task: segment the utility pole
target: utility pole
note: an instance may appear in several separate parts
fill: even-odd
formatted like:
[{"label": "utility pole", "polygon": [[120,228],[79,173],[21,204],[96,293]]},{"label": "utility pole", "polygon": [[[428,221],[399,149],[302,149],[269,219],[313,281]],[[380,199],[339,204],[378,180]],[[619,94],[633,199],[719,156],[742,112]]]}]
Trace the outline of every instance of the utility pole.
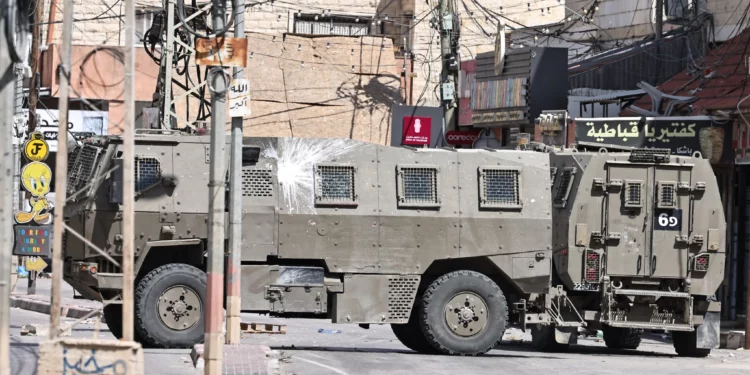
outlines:
[{"label": "utility pole", "polygon": [[[227,260],[226,294],[227,294],[226,344],[235,345],[240,343],[241,337],[240,327],[241,299],[240,283],[241,273],[242,219],[242,153],[243,117],[233,117],[231,131],[230,190],[229,214],[230,218],[229,254]],[[233,9],[235,16],[234,37],[239,38],[244,38],[244,13],[245,9],[244,0],[233,0]],[[233,80],[243,79],[244,68],[234,67],[233,72]]]},{"label": "utility pole", "polygon": [[133,341],[134,311],[134,274],[133,270],[134,256],[134,192],[135,188],[134,173],[135,153],[134,149],[135,115],[135,42],[135,0],[125,0],[125,22],[124,81],[125,86],[124,95],[124,110],[125,114],[123,134],[123,212],[122,233],[123,237],[122,278],[122,340],[127,341]]},{"label": "utility pole", "polygon": [[453,2],[446,0],[440,0],[439,8],[440,12],[441,50],[442,67],[440,87],[441,91],[441,102],[444,109],[444,129],[442,129],[442,141],[444,145],[444,135],[446,131],[456,129],[457,120],[456,111],[456,101],[455,97],[458,69],[458,55],[456,52],[456,43],[460,31],[455,26],[455,11],[453,8]]},{"label": "utility pole", "polygon": [[[211,95],[211,129],[210,142],[209,199],[207,281],[207,301],[205,327],[205,375],[220,375],[222,371],[223,344],[222,334],[224,279],[223,275],[225,248],[225,182],[226,170],[225,166],[226,132],[226,96],[228,76],[223,67],[213,67],[209,73],[207,78]],[[221,30],[225,28],[226,16],[226,0],[212,0],[213,30]]]},{"label": "utility pole", "polygon": [[65,0],[63,12],[63,26],[61,56],[59,70],[59,119],[57,145],[55,183],[55,194],[53,234],[51,302],[49,340],[57,339],[59,333],[62,291],[63,257],[62,243],[64,227],[64,208],[66,201],[68,158],[68,131],[67,127],[68,119],[72,42],[73,21],[74,13],[74,0]]},{"label": "utility pole", "polygon": [[[12,216],[13,218],[12,195],[7,193],[0,196],[0,374],[10,374],[10,358],[9,347],[10,337],[9,326],[12,253],[13,230]],[[0,188],[7,192],[12,186],[12,172],[14,168],[14,160],[11,156],[12,150],[11,132],[14,107],[14,82],[5,80],[0,85]],[[0,71],[7,72],[12,69],[12,62],[5,32],[8,28],[4,25],[8,17],[1,17],[0,22]]]},{"label": "utility pole", "polygon": [[37,0],[36,3],[34,22],[32,29],[32,38],[30,64],[32,75],[29,86],[29,121],[28,132],[30,133],[35,130],[37,122],[37,114],[38,90],[39,68],[40,50],[39,45],[41,37],[41,25],[43,14],[44,1]]}]

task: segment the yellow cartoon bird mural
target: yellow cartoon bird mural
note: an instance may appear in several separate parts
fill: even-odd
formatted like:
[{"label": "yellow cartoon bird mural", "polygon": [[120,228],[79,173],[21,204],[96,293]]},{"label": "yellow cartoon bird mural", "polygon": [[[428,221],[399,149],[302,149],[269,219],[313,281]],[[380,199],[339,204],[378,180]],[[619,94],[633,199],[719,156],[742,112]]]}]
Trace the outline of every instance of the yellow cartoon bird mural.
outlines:
[{"label": "yellow cartoon bird mural", "polygon": [[39,224],[48,224],[51,220],[51,215],[49,212],[41,213],[44,211],[50,210],[52,206],[45,197],[50,191],[52,179],[52,174],[50,168],[46,164],[39,162],[31,162],[24,167],[22,171],[22,183],[25,188],[32,196],[29,201],[31,208],[31,212],[17,212],[15,215],[16,223],[23,224],[33,221]]}]

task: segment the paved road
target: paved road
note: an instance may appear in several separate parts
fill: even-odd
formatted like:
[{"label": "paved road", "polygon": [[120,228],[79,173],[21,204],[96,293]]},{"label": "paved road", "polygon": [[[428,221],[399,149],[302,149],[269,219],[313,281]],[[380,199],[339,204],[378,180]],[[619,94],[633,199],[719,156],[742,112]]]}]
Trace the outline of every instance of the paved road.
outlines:
[{"label": "paved road", "polygon": [[[38,343],[47,337],[29,336],[20,336],[20,328],[26,324],[34,324],[49,327],[49,315],[12,308],[10,318],[10,340],[11,374],[16,375],[29,375],[36,374],[36,369],[38,358]],[[202,374],[202,371],[196,371],[189,362],[189,350],[167,350],[145,349],[144,354],[145,367],[148,374],[181,375]],[[75,327],[72,333],[72,337],[91,337],[95,327],[91,324],[83,324]],[[115,339],[107,330],[106,325],[102,324],[100,338]],[[74,320],[65,318],[62,323],[68,323]]]},{"label": "paved road", "polygon": [[[527,343],[518,343],[513,341],[530,338],[518,330],[512,330],[506,333],[504,344],[482,357],[453,357],[416,354],[400,344],[392,333],[388,325],[372,326],[368,331],[355,325],[334,325],[324,320],[296,319],[277,319],[259,316],[244,315],[243,321],[274,322],[287,325],[287,335],[247,335],[242,342],[263,343],[280,352],[285,359],[287,374],[311,375],[326,374],[377,375],[478,374],[534,374],[628,374],[702,374],[750,374],[750,353],[746,351],[717,350],[707,359],[688,359],[676,357],[671,344],[647,338],[637,351],[614,351],[608,349],[594,338],[582,340],[567,353],[537,353]],[[317,333],[318,328],[343,330],[340,334]]]}]

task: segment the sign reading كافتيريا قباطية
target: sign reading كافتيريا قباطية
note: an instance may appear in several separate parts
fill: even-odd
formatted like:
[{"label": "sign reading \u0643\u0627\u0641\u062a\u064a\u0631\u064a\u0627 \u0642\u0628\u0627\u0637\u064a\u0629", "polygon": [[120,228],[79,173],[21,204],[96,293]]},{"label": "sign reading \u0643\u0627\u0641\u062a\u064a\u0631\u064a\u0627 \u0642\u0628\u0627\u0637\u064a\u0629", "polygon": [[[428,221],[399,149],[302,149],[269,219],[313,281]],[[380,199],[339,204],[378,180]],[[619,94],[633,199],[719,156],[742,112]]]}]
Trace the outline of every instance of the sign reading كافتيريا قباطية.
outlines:
[{"label": "sign reading \u0643\u0627\u0641\u062a\u064a\u0631\u064a\u0627 \u0642\u0628\u0627\u0637\u064a\u0629", "polygon": [[620,146],[638,148],[663,148],[670,149],[673,154],[689,156],[699,152],[703,158],[709,159],[712,164],[731,161],[733,157],[731,148],[732,126],[731,121],[719,122],[708,116],[691,117],[645,118],[632,117],[628,118],[576,118],[575,125],[576,143],[583,145],[591,144]]}]

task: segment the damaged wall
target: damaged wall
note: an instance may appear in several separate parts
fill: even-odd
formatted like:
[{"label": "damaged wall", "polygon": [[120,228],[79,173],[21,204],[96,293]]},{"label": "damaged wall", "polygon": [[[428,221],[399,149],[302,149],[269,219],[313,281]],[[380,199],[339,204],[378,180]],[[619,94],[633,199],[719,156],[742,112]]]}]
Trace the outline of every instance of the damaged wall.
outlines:
[{"label": "damaged wall", "polygon": [[347,138],[383,144],[387,143],[390,132],[390,105],[402,102],[399,77],[391,39],[379,37],[336,37],[310,38],[295,36],[275,38],[261,34],[250,34],[248,66],[245,73],[251,84],[251,105],[252,115],[244,120],[244,134],[248,136],[277,136]]}]

